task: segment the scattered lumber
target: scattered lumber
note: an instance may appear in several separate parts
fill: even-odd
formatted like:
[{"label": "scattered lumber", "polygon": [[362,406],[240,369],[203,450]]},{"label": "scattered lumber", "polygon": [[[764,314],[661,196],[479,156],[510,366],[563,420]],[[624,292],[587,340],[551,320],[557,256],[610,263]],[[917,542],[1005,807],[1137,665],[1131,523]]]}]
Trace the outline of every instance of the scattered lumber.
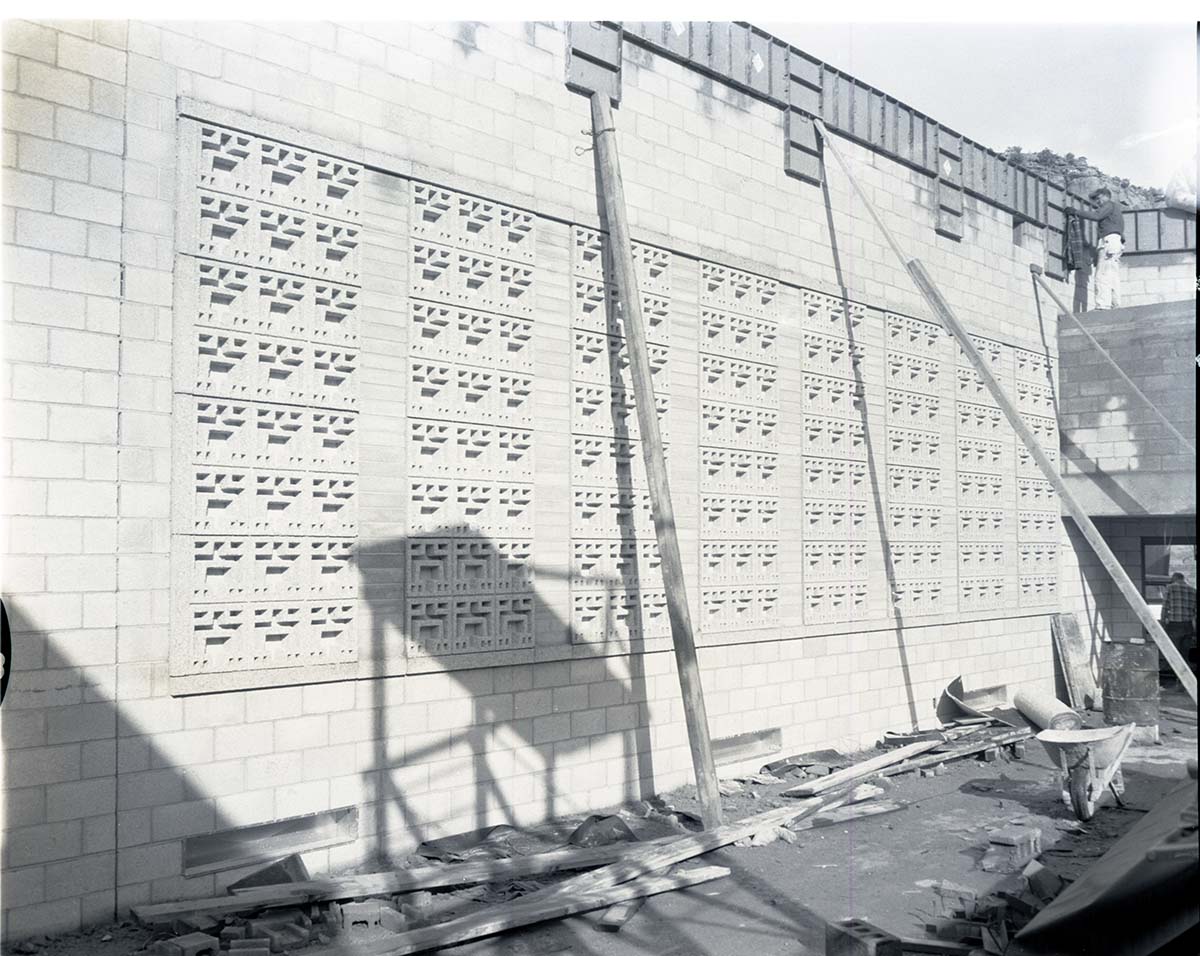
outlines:
[{"label": "scattered lumber", "polygon": [[860,803],[821,812],[792,825],[790,829],[799,830],[818,828],[837,825],[863,818],[891,813],[906,809],[909,805],[907,801],[880,801],[878,802]]},{"label": "scattered lumber", "polygon": [[224,896],[132,907],[133,915],[144,925],[168,925],[172,920],[195,914],[219,915],[305,902],[321,902],[524,878],[606,865],[621,859],[635,849],[669,844],[678,838],[669,836],[640,844],[623,843],[591,848],[564,848],[526,856],[492,860],[483,860],[357,875],[333,879],[321,879],[248,888]]},{"label": "scattered lumber", "polygon": [[918,770],[981,753],[990,749],[1004,746],[1026,740],[1034,736],[1034,730],[1026,728],[1007,731],[978,738],[920,758],[907,760],[882,770],[880,776],[889,776]]},{"label": "scattered lumber", "polygon": [[878,756],[852,765],[842,770],[812,781],[806,781],[790,789],[783,792],[783,796],[807,797],[816,796],[827,791],[878,773],[888,767],[929,751],[945,746],[945,739],[939,735],[938,739],[918,742],[894,749]]},{"label": "scattered lumber", "polygon": [[601,917],[598,923],[599,929],[606,932],[619,932],[624,926],[644,905],[645,897],[639,897],[609,907]]},{"label": "scattered lumber", "polygon": [[432,926],[411,930],[380,939],[355,943],[352,949],[342,946],[315,947],[305,950],[305,956],[400,956],[450,946],[539,922],[567,917],[575,914],[612,906],[626,901],[692,886],[727,876],[731,870],[718,866],[705,866],[680,870],[668,875],[642,876],[620,885],[600,888],[591,892],[547,895],[545,891],[538,891],[521,898]]}]

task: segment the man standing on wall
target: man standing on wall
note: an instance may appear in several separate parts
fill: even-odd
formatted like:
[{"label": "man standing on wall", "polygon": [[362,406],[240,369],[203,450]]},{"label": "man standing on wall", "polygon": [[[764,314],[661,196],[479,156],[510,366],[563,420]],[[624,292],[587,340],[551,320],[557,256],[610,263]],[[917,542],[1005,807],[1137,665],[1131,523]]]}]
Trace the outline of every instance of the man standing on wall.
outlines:
[{"label": "man standing on wall", "polygon": [[1195,623],[1197,607],[1196,601],[1197,593],[1195,588],[1188,584],[1183,574],[1175,571],[1165,589],[1160,621],[1167,634],[1194,670],[1196,665],[1194,645],[1195,641]]},{"label": "man standing on wall", "polygon": [[1124,244],[1123,229],[1123,208],[1112,196],[1111,191],[1106,187],[1101,187],[1091,193],[1089,197],[1095,208],[1091,210],[1080,208],[1067,211],[1081,218],[1098,222],[1099,246],[1096,273],[1095,309],[1109,309],[1119,307],[1119,290],[1120,282],[1119,267]]}]

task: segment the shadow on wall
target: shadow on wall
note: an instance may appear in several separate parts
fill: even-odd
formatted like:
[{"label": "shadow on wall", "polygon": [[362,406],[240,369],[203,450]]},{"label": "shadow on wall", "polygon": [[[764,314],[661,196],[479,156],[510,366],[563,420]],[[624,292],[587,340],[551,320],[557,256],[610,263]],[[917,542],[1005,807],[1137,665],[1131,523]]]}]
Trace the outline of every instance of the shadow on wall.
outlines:
[{"label": "shadow on wall", "polygon": [[[212,894],[216,879],[212,874],[189,879],[182,876],[182,837],[217,831],[236,825],[216,810],[203,773],[195,773],[154,741],[156,733],[183,733],[182,724],[153,728],[128,719],[111,695],[117,667],[79,663],[56,647],[53,636],[35,626],[19,600],[7,599],[13,647],[11,680],[0,721],[5,763],[3,876],[0,891],[5,911],[3,938],[11,942],[33,934],[66,931],[111,919],[118,910],[144,901]],[[228,883],[252,869],[244,867],[228,875]],[[131,679],[140,665],[126,665]]]},{"label": "shadow on wall", "polygon": [[[420,734],[401,740],[405,728],[389,726],[387,677],[374,680],[374,764],[363,772],[366,791],[373,794],[375,854],[382,863],[392,857],[387,836],[399,824],[406,834],[421,834],[437,822],[404,792],[414,772],[424,784],[424,767],[429,764],[428,790],[434,792],[457,786],[437,778],[445,766],[458,782],[462,776],[458,758],[469,754],[472,778],[460,780],[471,792],[471,818],[475,828],[514,819],[509,808],[529,800],[520,796],[521,787],[543,792],[541,815],[548,819],[565,811],[558,769],[584,759],[607,738],[620,738],[623,799],[639,799],[653,778],[643,657],[630,654],[628,679],[614,672],[605,657],[563,662],[572,669],[572,680],[541,688],[534,675],[547,665],[523,664],[462,669],[463,653],[519,647],[531,627],[539,633],[568,635],[567,624],[532,591],[477,590],[498,580],[517,581],[530,577],[528,566],[504,567],[511,557],[480,532],[443,527],[427,536],[401,537],[359,547],[355,555],[370,616],[370,642],[376,668],[382,673],[389,644],[401,640],[422,647],[434,673],[446,675],[471,702],[470,714],[460,727],[441,734]],[[450,618],[406,617],[407,601],[395,582],[402,579],[407,562],[410,576],[420,576],[408,558],[429,543],[447,543],[447,563],[462,558],[452,581],[432,579],[419,588],[422,598],[444,597],[448,609],[458,601],[465,605],[490,596],[528,598],[532,604],[529,614],[507,618],[495,609],[450,628]],[[442,808],[459,820],[464,815],[458,806]],[[491,683],[495,677],[505,682],[503,693]],[[420,682],[419,674],[402,679]],[[574,679],[581,670],[587,679]]]}]

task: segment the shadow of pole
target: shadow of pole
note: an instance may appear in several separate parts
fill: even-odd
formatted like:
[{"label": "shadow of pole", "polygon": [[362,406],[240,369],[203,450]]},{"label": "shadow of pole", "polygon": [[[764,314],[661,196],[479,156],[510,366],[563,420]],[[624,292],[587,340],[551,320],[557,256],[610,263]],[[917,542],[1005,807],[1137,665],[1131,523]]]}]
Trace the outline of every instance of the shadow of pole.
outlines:
[{"label": "shadow of pole", "polygon": [[[895,637],[911,727],[916,730],[918,717],[907,647],[903,632],[904,624],[903,614],[895,603],[897,584],[883,503],[884,499],[878,475],[877,458],[874,452],[866,387],[860,363],[852,363],[856,391],[861,397],[860,415],[863,426],[872,501],[881,542],[884,568],[888,589],[887,601],[889,614],[895,617]],[[833,263],[841,296],[846,331],[852,353],[856,342],[851,316],[849,294],[842,266],[828,184],[827,170],[822,153],[822,170],[821,185]]]}]

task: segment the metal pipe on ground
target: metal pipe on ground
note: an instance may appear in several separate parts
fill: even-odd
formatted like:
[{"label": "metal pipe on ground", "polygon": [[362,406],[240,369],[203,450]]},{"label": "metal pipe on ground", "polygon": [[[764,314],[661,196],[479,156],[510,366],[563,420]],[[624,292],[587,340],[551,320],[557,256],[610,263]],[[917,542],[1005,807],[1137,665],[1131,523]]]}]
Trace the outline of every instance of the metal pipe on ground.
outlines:
[{"label": "metal pipe on ground", "polygon": [[902,263],[936,317],[956,340],[1045,477],[1055,489],[1071,517],[1089,543],[1116,586],[1158,647],[1193,702],[1197,703],[1197,679],[1152,612],[1091,519],[1071,494],[1058,472],[979,352],[975,345],[919,259],[907,258],[850,169],[821,120],[814,118],[813,123],[824,145],[833,155],[856,193]]}]

